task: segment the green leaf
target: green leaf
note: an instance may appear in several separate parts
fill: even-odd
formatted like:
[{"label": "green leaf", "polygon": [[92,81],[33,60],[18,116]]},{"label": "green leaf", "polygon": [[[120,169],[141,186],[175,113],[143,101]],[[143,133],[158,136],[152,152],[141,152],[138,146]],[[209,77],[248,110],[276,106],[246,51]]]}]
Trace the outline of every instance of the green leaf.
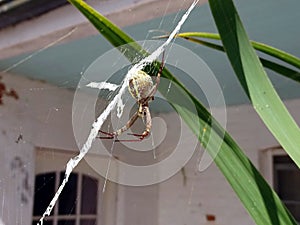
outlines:
[{"label": "green leaf", "polygon": [[[284,51],[273,47],[264,43],[259,42],[250,40],[251,45],[257,50],[280,60],[294,66],[298,68],[300,68],[300,60],[299,58],[288,53]],[[201,32],[184,32],[186,33],[181,33],[176,36],[188,39],[190,37],[194,37],[211,39],[216,40],[221,40],[221,39],[220,35],[215,33]]]},{"label": "green leaf", "polygon": [[236,10],[231,0],[217,1],[219,0],[210,0],[211,9],[220,34],[221,36],[224,48],[239,80],[252,103],[255,109],[269,129],[298,166],[300,166],[300,152],[298,149],[300,145],[300,130],[298,126],[292,118],[277,94],[261,64],[249,40],[240,20]]},{"label": "green leaf", "polygon": [[[192,130],[198,137],[201,143],[211,155],[215,156],[215,162],[231,185],[244,204],[255,221],[259,224],[278,224],[280,223],[272,223],[278,221],[282,224],[295,224],[276,194],[269,186],[240,148],[211,115],[205,107],[167,70],[163,69],[162,76],[170,79],[176,83],[180,88],[176,91],[176,95],[186,97],[186,105],[174,104],[172,105]],[[78,0],[68,0],[87,15],[91,14],[94,16],[90,20],[99,30],[106,29],[116,33],[111,36],[107,35],[105,37],[116,47],[120,46],[129,41],[129,37],[122,31],[114,26],[106,19],[102,15],[91,8],[85,2]],[[196,106],[197,114],[193,113],[188,106],[188,100],[192,104]],[[173,95],[169,94],[164,96],[171,102],[175,102],[173,98],[177,97]],[[132,49],[133,54],[141,54],[138,47]],[[200,123],[202,127],[198,127],[195,122],[197,119]],[[219,141],[222,143],[220,151],[218,152],[220,146],[216,145]],[[209,141],[212,137],[214,141]],[[114,39],[113,43],[110,39]],[[133,60],[130,56],[129,59]]]},{"label": "green leaf", "polygon": [[[202,45],[216,50],[225,52],[223,46],[210,42],[200,39],[198,38],[200,37],[205,38],[212,37],[210,38],[219,40],[220,36],[217,34],[210,33],[194,32],[191,32],[187,33],[181,33],[176,36],[180,37],[192,42],[194,42]],[[300,82],[300,74],[299,72],[287,67],[263,58],[259,57],[260,60],[263,66],[280,74],[295,81]],[[263,51],[263,52],[283,61],[292,65],[290,62],[290,60],[286,60],[290,54],[286,53],[282,53],[282,57],[278,57],[274,56],[277,54],[269,54],[270,51],[273,51],[274,48],[265,44],[252,41],[251,42],[252,46],[257,50],[261,50],[263,47],[269,51]],[[169,36],[158,36],[160,37],[155,37],[158,38],[166,38]],[[276,52],[283,52],[282,50],[276,49]],[[299,61],[299,66],[300,64],[300,60],[293,56],[293,58]],[[199,37],[197,38],[194,37]],[[255,44],[252,43],[257,43]]]},{"label": "green leaf", "polygon": [[[209,2],[212,12],[215,21],[221,37],[224,48],[239,80],[257,112],[272,133],[294,161],[299,167],[300,163],[300,154],[299,150],[300,142],[300,132],[299,128],[292,118],[280,99],[267,76],[252,46],[244,29],[234,5],[231,0],[209,0]],[[295,223],[295,221],[287,223],[288,215],[281,218],[282,214],[278,214],[277,217],[270,217],[272,224],[289,224]],[[257,223],[263,224],[259,219],[255,219]]]}]

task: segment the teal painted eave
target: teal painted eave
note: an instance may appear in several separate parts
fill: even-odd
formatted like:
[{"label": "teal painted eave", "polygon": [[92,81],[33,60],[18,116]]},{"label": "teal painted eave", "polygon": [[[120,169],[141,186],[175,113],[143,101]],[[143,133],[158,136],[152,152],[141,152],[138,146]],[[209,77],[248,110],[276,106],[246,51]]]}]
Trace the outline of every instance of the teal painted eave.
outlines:
[{"label": "teal painted eave", "polygon": [[[10,72],[35,79],[43,80],[61,87],[70,88],[75,88],[82,74],[89,65],[97,58],[113,47],[103,38],[99,35],[86,38],[57,46],[52,47],[40,53],[24,63],[11,70]],[[297,27],[300,20],[300,0],[291,0],[287,3],[280,0],[267,0],[263,1],[255,0],[250,1],[244,0],[238,0],[236,4],[248,33],[251,39],[269,44],[286,51],[299,57],[300,55],[300,41],[299,43],[300,29]],[[214,73],[218,80],[223,91],[227,105],[232,105],[249,103],[239,84],[224,54],[198,45],[181,40],[176,40],[177,43],[190,49],[200,56],[207,63]],[[137,40],[151,39],[153,36],[162,34],[151,30],[159,30],[169,32],[174,28],[184,11],[174,14],[172,14],[132,26],[123,29]],[[192,31],[217,32],[209,10],[208,5],[202,5],[195,9],[188,20],[184,25],[182,31]],[[280,95],[283,99],[300,98],[299,85],[295,82],[269,71],[267,71]],[[15,63],[25,58],[29,54],[24,54],[19,56],[0,61],[0,70],[4,70]],[[101,70],[98,75],[101,76]]]}]

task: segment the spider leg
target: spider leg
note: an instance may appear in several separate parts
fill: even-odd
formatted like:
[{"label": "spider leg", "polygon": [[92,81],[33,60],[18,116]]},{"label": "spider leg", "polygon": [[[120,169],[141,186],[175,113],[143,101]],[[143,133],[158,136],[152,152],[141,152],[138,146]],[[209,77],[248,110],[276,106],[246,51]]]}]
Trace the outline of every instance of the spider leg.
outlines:
[{"label": "spider leg", "polygon": [[150,134],[150,133],[152,126],[151,114],[149,109],[148,105],[144,105],[142,108],[143,110],[141,115],[143,119],[144,118],[146,122],[146,127],[143,133],[141,134],[130,133],[127,135],[132,135],[139,138],[140,139],[134,140],[131,141],[141,141]]},{"label": "spider leg", "polygon": [[163,52],[162,55],[162,61],[157,75],[156,80],[156,89],[160,81],[160,77],[163,69],[164,68],[165,60],[164,62],[165,52]]},{"label": "spider leg", "polygon": [[130,133],[127,135],[132,135],[136,137],[139,137],[139,139],[135,140],[127,140],[130,141],[141,141],[150,134],[150,133],[152,126],[152,122],[151,115],[148,104],[149,100],[154,99],[154,95],[156,92],[158,88],[160,81],[161,74],[164,67],[164,56],[165,52],[163,52],[161,65],[160,66],[159,71],[156,78],[156,82],[151,91],[149,92],[149,96],[138,103],[142,106],[142,109],[139,109],[139,116],[140,116],[145,119],[146,123],[146,127],[143,133],[141,134]]},{"label": "spider leg", "polygon": [[103,137],[105,136],[99,136],[96,138],[105,139],[113,139],[115,136],[114,132],[107,132],[99,130],[98,133],[104,134],[108,136]]},{"label": "spider leg", "polygon": [[[152,123],[151,116],[148,104],[149,101],[154,99],[154,95],[156,92],[158,88],[160,81],[161,74],[163,70],[164,66],[164,56],[165,52],[163,52],[161,65],[160,66],[158,73],[156,77],[156,82],[153,86],[149,93],[148,97],[145,98],[139,101],[138,100],[139,107],[139,111],[134,114],[126,124],[126,125],[119,129],[119,130],[112,132],[106,132],[99,130],[98,132],[107,135],[105,136],[100,136],[96,138],[105,139],[113,139],[117,142],[128,142],[141,141],[150,134],[151,129],[152,127]],[[123,140],[115,139],[118,136],[130,128],[134,123],[137,119],[138,117],[142,117],[142,119],[144,119],[146,123],[146,127],[143,133],[141,134],[129,133],[129,135],[132,135],[139,138],[140,139],[132,140]]]},{"label": "spider leg", "polygon": [[[98,132],[104,134],[108,136],[100,136],[97,138],[104,139],[113,139],[115,138],[127,130],[132,126],[139,116],[138,112],[136,112],[129,120],[124,126],[116,131],[112,132],[107,132],[99,130]],[[122,140],[116,140],[118,142]]]},{"label": "spider leg", "polygon": [[165,62],[164,60],[165,52],[163,52],[162,55],[162,60],[158,73],[156,77],[155,89],[153,95],[157,90],[157,88],[160,82],[161,73],[162,73],[164,66]]},{"label": "spider leg", "polygon": [[165,52],[163,52],[161,65],[160,66],[158,73],[156,77],[156,81],[151,90],[149,93],[148,97],[144,99],[143,100],[141,103],[142,104],[147,102],[152,99],[153,101],[154,99],[154,95],[156,92],[158,88],[159,82],[160,84],[160,79],[162,71],[164,67],[165,62],[164,61],[164,56]]}]

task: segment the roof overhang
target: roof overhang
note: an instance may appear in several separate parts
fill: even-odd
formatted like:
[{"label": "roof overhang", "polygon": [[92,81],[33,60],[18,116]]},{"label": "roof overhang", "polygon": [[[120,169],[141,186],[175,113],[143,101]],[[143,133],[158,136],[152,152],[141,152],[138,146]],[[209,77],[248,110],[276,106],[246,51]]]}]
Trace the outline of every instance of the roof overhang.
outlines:
[{"label": "roof overhang", "polygon": [[[0,31],[0,52],[1,50],[0,59],[6,58],[37,50],[43,48],[51,43],[55,42],[62,37],[67,36],[58,43],[64,43],[90,36],[99,33],[72,5],[69,4],[37,17],[7,28]],[[172,0],[172,4],[169,0],[141,0],[137,1],[133,0],[124,0],[120,1],[116,0],[108,1],[86,1],[97,10],[120,27],[128,26],[162,16],[167,13],[171,13],[188,7],[194,0],[188,0],[184,1],[178,0]],[[202,3],[207,2],[206,0],[201,0]]]}]

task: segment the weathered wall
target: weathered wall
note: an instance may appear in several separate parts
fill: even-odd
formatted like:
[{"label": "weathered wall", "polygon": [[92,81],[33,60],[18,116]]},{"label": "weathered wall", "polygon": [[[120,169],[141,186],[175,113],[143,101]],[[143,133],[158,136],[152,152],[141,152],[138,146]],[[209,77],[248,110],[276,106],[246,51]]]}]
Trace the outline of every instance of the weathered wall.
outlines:
[{"label": "weathered wall", "polygon": [[[6,97],[3,100],[5,104],[0,106],[0,141],[1,145],[0,152],[0,219],[6,224],[31,224],[31,216],[35,169],[35,147],[42,147],[46,149],[60,149],[73,151],[78,149],[74,140],[71,120],[73,95],[71,91],[49,85],[40,81],[29,80],[25,78],[14,76],[4,76],[3,80],[8,87],[13,87],[20,96],[18,100]],[[147,187],[139,187],[119,186],[116,207],[110,207],[110,212],[119,225],[129,225],[139,224],[144,219],[143,224],[150,224],[154,222],[158,224],[230,224],[235,225],[244,224],[249,225],[254,223],[247,213],[227,182],[214,164],[201,173],[197,169],[199,148],[187,165],[173,177],[159,184]],[[259,118],[251,107],[246,105],[227,108],[228,118],[227,128],[257,167],[261,150],[278,145],[276,141],[264,126]],[[154,115],[165,119],[165,125],[158,120],[159,125],[154,121],[153,135],[165,135],[164,131],[159,127],[161,124],[167,128],[168,135],[171,140],[177,137],[178,130],[175,126],[174,114]],[[137,157],[135,152],[127,152],[121,144],[116,146],[115,152],[121,159],[130,162],[140,162],[140,158],[146,163],[153,163],[153,152],[141,153]],[[291,100],[286,105],[299,123],[300,100]],[[165,157],[172,150],[166,143],[156,150],[158,159]],[[190,134],[185,130],[180,140],[188,147]],[[94,165],[108,165],[93,156]],[[206,216],[215,215],[215,222],[208,222]],[[116,201],[114,197],[112,199],[107,201]],[[122,174],[122,170],[116,173]],[[144,126],[141,122],[139,126]]]},{"label": "weathered wall", "polygon": [[18,100],[8,97],[3,97],[3,105],[0,106],[0,141],[1,145],[0,152],[0,203],[1,201],[0,217],[4,224],[14,224],[18,225],[31,224],[32,206],[34,191],[35,159],[35,146],[52,147],[59,149],[77,149],[74,143],[72,132],[71,119],[71,113],[72,93],[66,90],[54,87],[41,81],[35,81],[15,76],[7,75],[3,75],[2,80],[8,88],[14,88],[19,96]]},{"label": "weathered wall", "polygon": [[[177,175],[159,185],[159,224],[211,224],[224,225],[228,224],[235,225],[254,225],[253,221],[244,208],[232,189],[214,163],[203,172],[197,172],[199,155],[195,154],[188,164],[184,167],[184,171],[179,172]],[[251,106],[247,105],[227,107],[227,113],[228,119],[227,128],[229,132],[263,175],[266,175],[266,179],[270,182],[270,168],[264,168],[267,166],[271,166],[269,161],[264,161],[263,156],[265,149],[279,145],[264,125],[261,120]],[[298,99],[285,102],[286,106],[299,124],[300,102]],[[208,222],[205,216],[211,214],[215,216],[215,222]]]}]

